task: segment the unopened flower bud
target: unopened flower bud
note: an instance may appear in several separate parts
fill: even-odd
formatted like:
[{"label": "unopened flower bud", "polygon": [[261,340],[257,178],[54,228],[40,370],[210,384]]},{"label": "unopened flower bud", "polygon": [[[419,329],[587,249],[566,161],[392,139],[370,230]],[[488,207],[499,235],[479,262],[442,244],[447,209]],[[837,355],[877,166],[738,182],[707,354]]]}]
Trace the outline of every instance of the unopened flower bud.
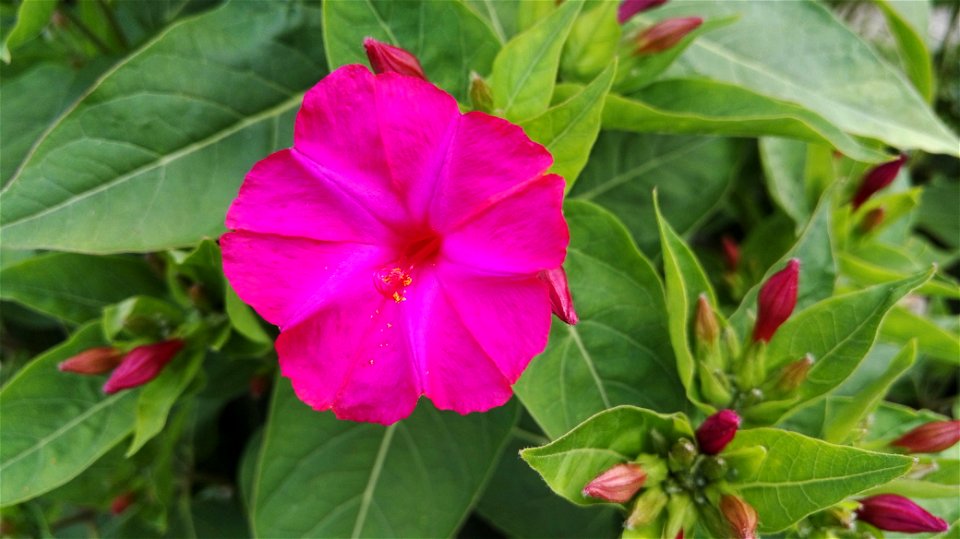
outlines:
[{"label": "unopened flower bud", "polygon": [[806,379],[811,368],[814,363],[814,359],[811,354],[807,354],[804,358],[793,362],[785,366],[782,370],[776,387],[781,391],[786,392],[791,392],[797,389]]},{"label": "unopened flower bud", "polygon": [[641,466],[633,463],[622,463],[612,467],[599,475],[587,484],[582,491],[583,496],[595,498],[614,503],[625,503],[631,499],[645,483],[647,476]]},{"label": "unopened flower bud", "polygon": [[796,307],[800,261],[794,257],[787,264],[786,268],[772,275],[763,285],[758,296],[758,313],[753,335],[753,340],[767,342],[771,339],[776,331],[789,317]]},{"label": "unopened flower bud", "polygon": [[946,450],[960,441],[960,420],[947,420],[930,422],[915,428],[891,443],[891,445],[904,448],[910,453],[936,453]]},{"label": "unopened flower bud", "polygon": [[946,521],[931,514],[909,499],[902,496],[891,494],[882,494],[873,496],[860,500],[860,508],[856,510],[857,518],[882,530],[908,533],[945,532],[949,527]]},{"label": "unopened flower bud", "polygon": [[538,276],[540,280],[547,284],[548,288],[552,312],[559,318],[566,323],[574,326],[579,320],[574,308],[566,274],[562,267],[558,267],[550,270],[546,270],[539,272]]},{"label": "unopened flower bud", "polygon": [[617,19],[618,23],[622,25],[638,13],[648,10],[666,3],[667,0],[622,0],[618,8]]},{"label": "unopened flower bud", "polygon": [[865,234],[871,232],[881,225],[885,217],[885,211],[883,207],[877,207],[872,209],[864,215],[858,226],[860,233]]},{"label": "unopened flower bud", "polygon": [[698,454],[697,448],[692,441],[686,438],[681,438],[672,445],[668,457],[670,464],[670,469],[674,471],[678,471],[690,468],[694,462]]},{"label": "unopened flower bud", "polygon": [[141,346],[133,349],[124,356],[121,363],[113,372],[103,387],[104,392],[109,394],[142,385],[154,379],[183,347],[184,341],[176,339],[153,344]]},{"label": "unopened flower bud", "polygon": [[696,436],[701,452],[710,455],[714,455],[720,453],[734,437],[742,420],[734,410],[724,409],[710,416],[704,421],[696,431]]},{"label": "unopened flower bud", "polygon": [[127,492],[122,494],[121,494],[112,499],[110,506],[110,510],[113,515],[119,515],[125,511],[133,502],[135,498],[133,492]]},{"label": "unopened flower bud", "polygon": [[89,349],[62,362],[58,366],[59,371],[88,375],[101,374],[111,371],[119,365],[123,356],[122,352],[112,347],[97,347]]},{"label": "unopened flower bud", "polygon": [[683,538],[683,530],[685,526],[692,526],[696,519],[696,509],[690,494],[683,492],[679,492],[670,494],[666,507],[667,513],[666,522],[662,532],[662,537],[668,537]]},{"label": "unopened flower bud", "polygon": [[704,398],[710,403],[716,406],[721,407],[727,406],[733,398],[729,382],[725,373],[717,369],[716,370],[704,364],[704,368],[699,371],[699,377],[701,392]]},{"label": "unopened flower bud", "polygon": [[645,490],[637,500],[625,524],[625,527],[632,530],[646,525],[654,521],[660,514],[668,502],[669,498],[665,492],[659,487],[653,487]]},{"label": "unopened flower bud", "polygon": [[722,249],[724,262],[728,271],[730,272],[734,272],[738,269],[741,255],[739,246],[734,238],[728,235],[723,235],[721,238]]},{"label": "unopened flower bud", "polygon": [[489,113],[493,111],[493,97],[491,88],[483,78],[475,72],[470,72],[470,79],[469,96],[473,110]]},{"label": "unopened flower bud", "polygon": [[756,510],[744,500],[737,495],[722,495],[719,505],[720,511],[728,522],[734,535],[738,539],[756,539],[756,529],[758,521],[758,516]]},{"label": "unopened flower bud", "polygon": [[673,47],[687,35],[702,24],[703,19],[699,17],[669,18],[652,26],[641,33],[636,40],[635,55],[660,53]]},{"label": "unopened flower bud", "polygon": [[729,469],[726,459],[720,456],[713,456],[703,460],[700,468],[704,476],[711,481],[718,481],[726,477]]},{"label": "unopened flower bud", "polygon": [[695,335],[699,342],[711,344],[717,342],[720,332],[719,325],[715,314],[710,304],[706,294],[701,294],[698,299],[695,321]]},{"label": "unopened flower bud", "polygon": [[906,155],[900,155],[897,159],[877,166],[870,170],[864,177],[852,200],[853,209],[855,210],[859,207],[874,194],[880,190],[888,186],[896,177],[907,159]]},{"label": "unopened flower bud", "polygon": [[363,42],[369,62],[375,73],[379,74],[387,72],[394,72],[404,75],[417,77],[424,80],[428,80],[418,60],[414,55],[402,48],[378,41],[368,36]]}]

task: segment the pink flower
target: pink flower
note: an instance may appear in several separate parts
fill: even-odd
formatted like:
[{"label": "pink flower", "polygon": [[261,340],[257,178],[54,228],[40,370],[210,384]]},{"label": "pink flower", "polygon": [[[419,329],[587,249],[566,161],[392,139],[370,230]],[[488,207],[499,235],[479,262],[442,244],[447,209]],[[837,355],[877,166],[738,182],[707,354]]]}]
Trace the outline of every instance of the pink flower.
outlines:
[{"label": "pink flower", "polygon": [[734,410],[724,409],[706,418],[695,433],[701,451],[706,454],[713,455],[720,453],[734,438],[742,420]]},{"label": "pink flower", "polygon": [[881,494],[859,500],[861,505],[856,512],[858,518],[882,530],[909,533],[940,532],[948,531],[949,527],[946,521],[931,514],[909,499],[899,495],[889,494]]},{"label": "pink flower", "polygon": [[618,7],[617,17],[618,23],[622,25],[638,13],[657,7],[667,2],[667,0],[622,0]]},{"label": "pink flower", "polygon": [[900,155],[897,159],[879,165],[873,168],[865,175],[852,200],[853,209],[856,209],[869,199],[872,195],[886,187],[892,183],[903,166],[907,159],[907,155]]},{"label": "pink flower", "polygon": [[753,340],[767,342],[771,339],[779,327],[787,320],[794,310],[797,301],[799,270],[799,260],[795,258],[789,261],[786,268],[772,275],[763,285],[758,295],[758,313],[753,335]]},{"label": "pink flower", "polygon": [[635,55],[659,53],[672,48],[691,32],[697,28],[703,23],[703,19],[699,17],[683,17],[664,20],[644,30],[636,39]]},{"label": "pink flower", "polygon": [[154,379],[185,345],[184,341],[176,339],[153,344],[140,346],[127,353],[120,364],[112,373],[103,387],[104,392],[109,394],[142,385]]},{"label": "pink flower", "polygon": [[930,422],[915,428],[891,443],[891,445],[904,448],[911,453],[937,453],[945,450],[960,442],[960,420],[947,420]]},{"label": "pink flower", "polygon": [[426,81],[390,72],[374,75],[361,65],[338,68],[307,93],[295,124],[294,147],[274,154],[253,166],[226,217],[230,232],[221,238],[225,273],[240,296],[282,331],[276,343],[282,374],[290,378],[297,396],[317,410],[331,409],[339,418],[390,424],[411,414],[420,395],[427,395],[438,408],[467,413],[502,405],[512,396],[511,387],[533,356],[544,350],[550,325],[551,287],[539,277],[545,271],[559,268],[565,257],[569,234],[561,212],[564,179],[545,173],[553,159],[543,147],[529,140],[518,126],[479,112],[460,114],[456,100]]},{"label": "pink flower", "polygon": [[647,479],[647,475],[639,464],[632,463],[622,463],[612,467],[599,475],[588,483],[582,490],[583,495],[614,503],[626,503],[639,491]]}]

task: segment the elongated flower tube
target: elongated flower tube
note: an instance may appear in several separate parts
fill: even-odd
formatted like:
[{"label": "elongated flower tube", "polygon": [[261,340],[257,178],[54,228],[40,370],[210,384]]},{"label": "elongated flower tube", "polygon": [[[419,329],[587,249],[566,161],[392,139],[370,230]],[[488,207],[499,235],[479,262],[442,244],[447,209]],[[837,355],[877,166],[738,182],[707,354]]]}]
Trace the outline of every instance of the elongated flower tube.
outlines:
[{"label": "elongated flower tube", "polygon": [[671,48],[681,41],[688,34],[697,28],[703,23],[703,19],[699,17],[669,18],[654,25],[640,33],[636,39],[635,54],[639,55],[659,53]]},{"label": "elongated flower tube", "polygon": [[882,530],[909,533],[944,532],[950,527],[946,521],[931,514],[909,499],[899,495],[889,494],[880,494],[860,500],[860,506],[856,511],[857,518]]},{"label": "elongated flower tube", "polygon": [[95,347],[80,353],[60,363],[57,368],[61,371],[87,375],[102,374],[111,371],[119,365],[123,357],[123,353],[112,347]]},{"label": "elongated flower tube", "polygon": [[756,529],[758,522],[758,515],[756,510],[749,504],[739,496],[727,494],[721,497],[719,507],[721,512],[728,522],[734,535],[738,539],[757,539]]},{"label": "elongated flower tube", "polygon": [[696,431],[696,436],[701,452],[710,455],[714,455],[720,453],[734,437],[742,420],[734,410],[724,409],[710,416],[704,421]]},{"label": "elongated flower tube", "polygon": [[873,195],[893,182],[903,165],[907,159],[906,155],[900,155],[897,159],[877,166],[872,169],[865,175],[852,200],[853,209],[857,209]]},{"label": "elongated flower tube", "polygon": [[668,0],[622,0],[618,7],[617,16],[617,20],[620,25],[625,23],[635,15],[639,13],[656,7],[665,4]]},{"label": "elongated flower tube", "polygon": [[947,420],[930,422],[913,429],[891,443],[891,445],[903,448],[912,453],[937,453],[945,450],[960,442],[960,420]]},{"label": "elongated flower tube", "polygon": [[647,475],[640,465],[632,463],[622,463],[616,465],[597,476],[584,487],[582,493],[585,496],[599,499],[613,503],[625,503],[634,497],[646,481]]},{"label": "elongated flower tube", "polygon": [[428,80],[418,59],[405,49],[381,42],[367,36],[363,42],[370,64],[376,74],[392,72]]},{"label": "elongated flower tube", "polygon": [[337,69],[307,92],[296,120],[293,147],[275,153],[253,166],[228,212],[225,225],[233,231],[221,237],[224,272],[239,296],[281,331],[276,344],[282,375],[290,379],[298,397],[316,410],[331,410],[341,419],[391,424],[409,415],[424,394],[439,408],[465,414],[503,405],[512,396],[512,387],[532,358],[544,350],[549,332],[553,293],[564,298],[540,276],[562,266],[570,236],[561,209],[565,181],[547,172],[553,160],[546,148],[530,140],[519,126],[480,112],[461,114],[455,98],[420,78],[391,72],[375,75],[362,65],[348,65]]},{"label": "elongated flower tube", "polygon": [[154,379],[184,346],[184,341],[175,339],[153,344],[137,347],[126,354],[120,364],[113,372],[103,387],[103,391],[108,394],[142,385]]},{"label": "elongated flower tube", "polygon": [[798,288],[799,268],[800,262],[795,257],[788,262],[786,268],[772,275],[763,285],[758,296],[758,313],[753,335],[753,340],[767,342],[771,339],[776,331],[791,315],[796,305]]}]

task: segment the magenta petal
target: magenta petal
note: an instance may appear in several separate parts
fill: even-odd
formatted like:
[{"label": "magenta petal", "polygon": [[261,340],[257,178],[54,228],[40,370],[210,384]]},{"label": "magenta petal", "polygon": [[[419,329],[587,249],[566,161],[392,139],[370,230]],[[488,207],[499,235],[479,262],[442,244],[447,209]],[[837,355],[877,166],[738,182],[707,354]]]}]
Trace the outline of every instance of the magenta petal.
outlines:
[{"label": "magenta petal", "polygon": [[277,152],[257,163],[247,175],[238,196],[231,206],[226,219],[227,227],[236,230],[248,230],[263,233],[331,241],[349,241],[370,242],[379,237],[388,237],[393,233],[336,183],[345,184],[346,180],[332,176],[331,172],[320,167],[295,150],[288,149]]},{"label": "magenta petal", "polygon": [[420,366],[424,382],[425,393],[439,409],[453,410],[462,414],[487,410],[505,403],[512,395],[510,381],[468,328],[458,312],[448,291],[453,286],[447,283],[441,284],[435,271],[425,269],[410,292],[409,301],[403,303],[411,320],[411,346]]},{"label": "magenta petal", "polygon": [[389,424],[410,415],[421,393],[418,376],[407,345],[406,329],[401,311],[404,305],[373,292],[352,297],[323,309],[302,322],[283,331],[276,344],[283,375],[289,377],[299,398],[314,408],[320,410],[332,409],[338,418]]},{"label": "magenta petal", "polygon": [[548,175],[523,185],[523,190],[516,191],[475,215],[457,229],[448,233],[444,240],[442,252],[443,256],[455,262],[496,273],[533,273],[560,266],[564,260],[569,237],[568,230],[561,212],[564,181],[560,176]]},{"label": "magenta petal", "polygon": [[522,188],[524,184],[535,180],[552,165],[552,158],[545,148],[529,139],[521,128],[502,119],[477,112],[471,112],[462,117],[457,135],[453,142],[444,176],[438,185],[431,207],[430,222],[435,229],[441,232],[456,226],[466,218],[485,208],[510,192]]},{"label": "magenta petal", "polygon": [[364,244],[320,242],[303,238],[292,238],[244,232],[233,232],[220,237],[224,272],[237,294],[268,321],[283,328],[309,315],[320,307],[361,287],[372,288],[373,271],[389,257],[389,250],[377,246]]}]

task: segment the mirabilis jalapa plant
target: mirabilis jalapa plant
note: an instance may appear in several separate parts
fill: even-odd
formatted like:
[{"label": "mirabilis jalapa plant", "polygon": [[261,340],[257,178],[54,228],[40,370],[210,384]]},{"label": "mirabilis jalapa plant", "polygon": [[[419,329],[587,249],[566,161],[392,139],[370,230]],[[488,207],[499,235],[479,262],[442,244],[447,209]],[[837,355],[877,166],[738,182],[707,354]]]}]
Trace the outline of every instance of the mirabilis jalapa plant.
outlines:
[{"label": "mirabilis jalapa plant", "polygon": [[[480,519],[508,536],[857,538],[945,533],[960,520],[959,420],[889,402],[886,397],[918,404],[897,380],[946,378],[960,356],[955,315],[957,246],[937,202],[950,199],[950,179],[926,177],[930,152],[957,156],[957,139],[930,111],[934,77],[917,16],[885,1],[874,6],[894,32],[901,74],[820,3],[637,0],[584,2],[274,2],[183,3],[183,11],[146,14],[160,3],[22,2],[15,32],[4,33],[3,116],[0,211],[4,256],[0,297],[41,314],[6,308],[1,320],[15,329],[14,349],[53,326],[70,338],[31,360],[21,351],[1,373],[0,512],[2,535],[420,537],[490,535]],[[102,54],[111,61],[30,66],[16,63],[23,59]],[[9,136],[17,110],[49,125]],[[74,95],[44,96],[59,86],[87,89]],[[161,31],[149,22],[175,18]]]}]

